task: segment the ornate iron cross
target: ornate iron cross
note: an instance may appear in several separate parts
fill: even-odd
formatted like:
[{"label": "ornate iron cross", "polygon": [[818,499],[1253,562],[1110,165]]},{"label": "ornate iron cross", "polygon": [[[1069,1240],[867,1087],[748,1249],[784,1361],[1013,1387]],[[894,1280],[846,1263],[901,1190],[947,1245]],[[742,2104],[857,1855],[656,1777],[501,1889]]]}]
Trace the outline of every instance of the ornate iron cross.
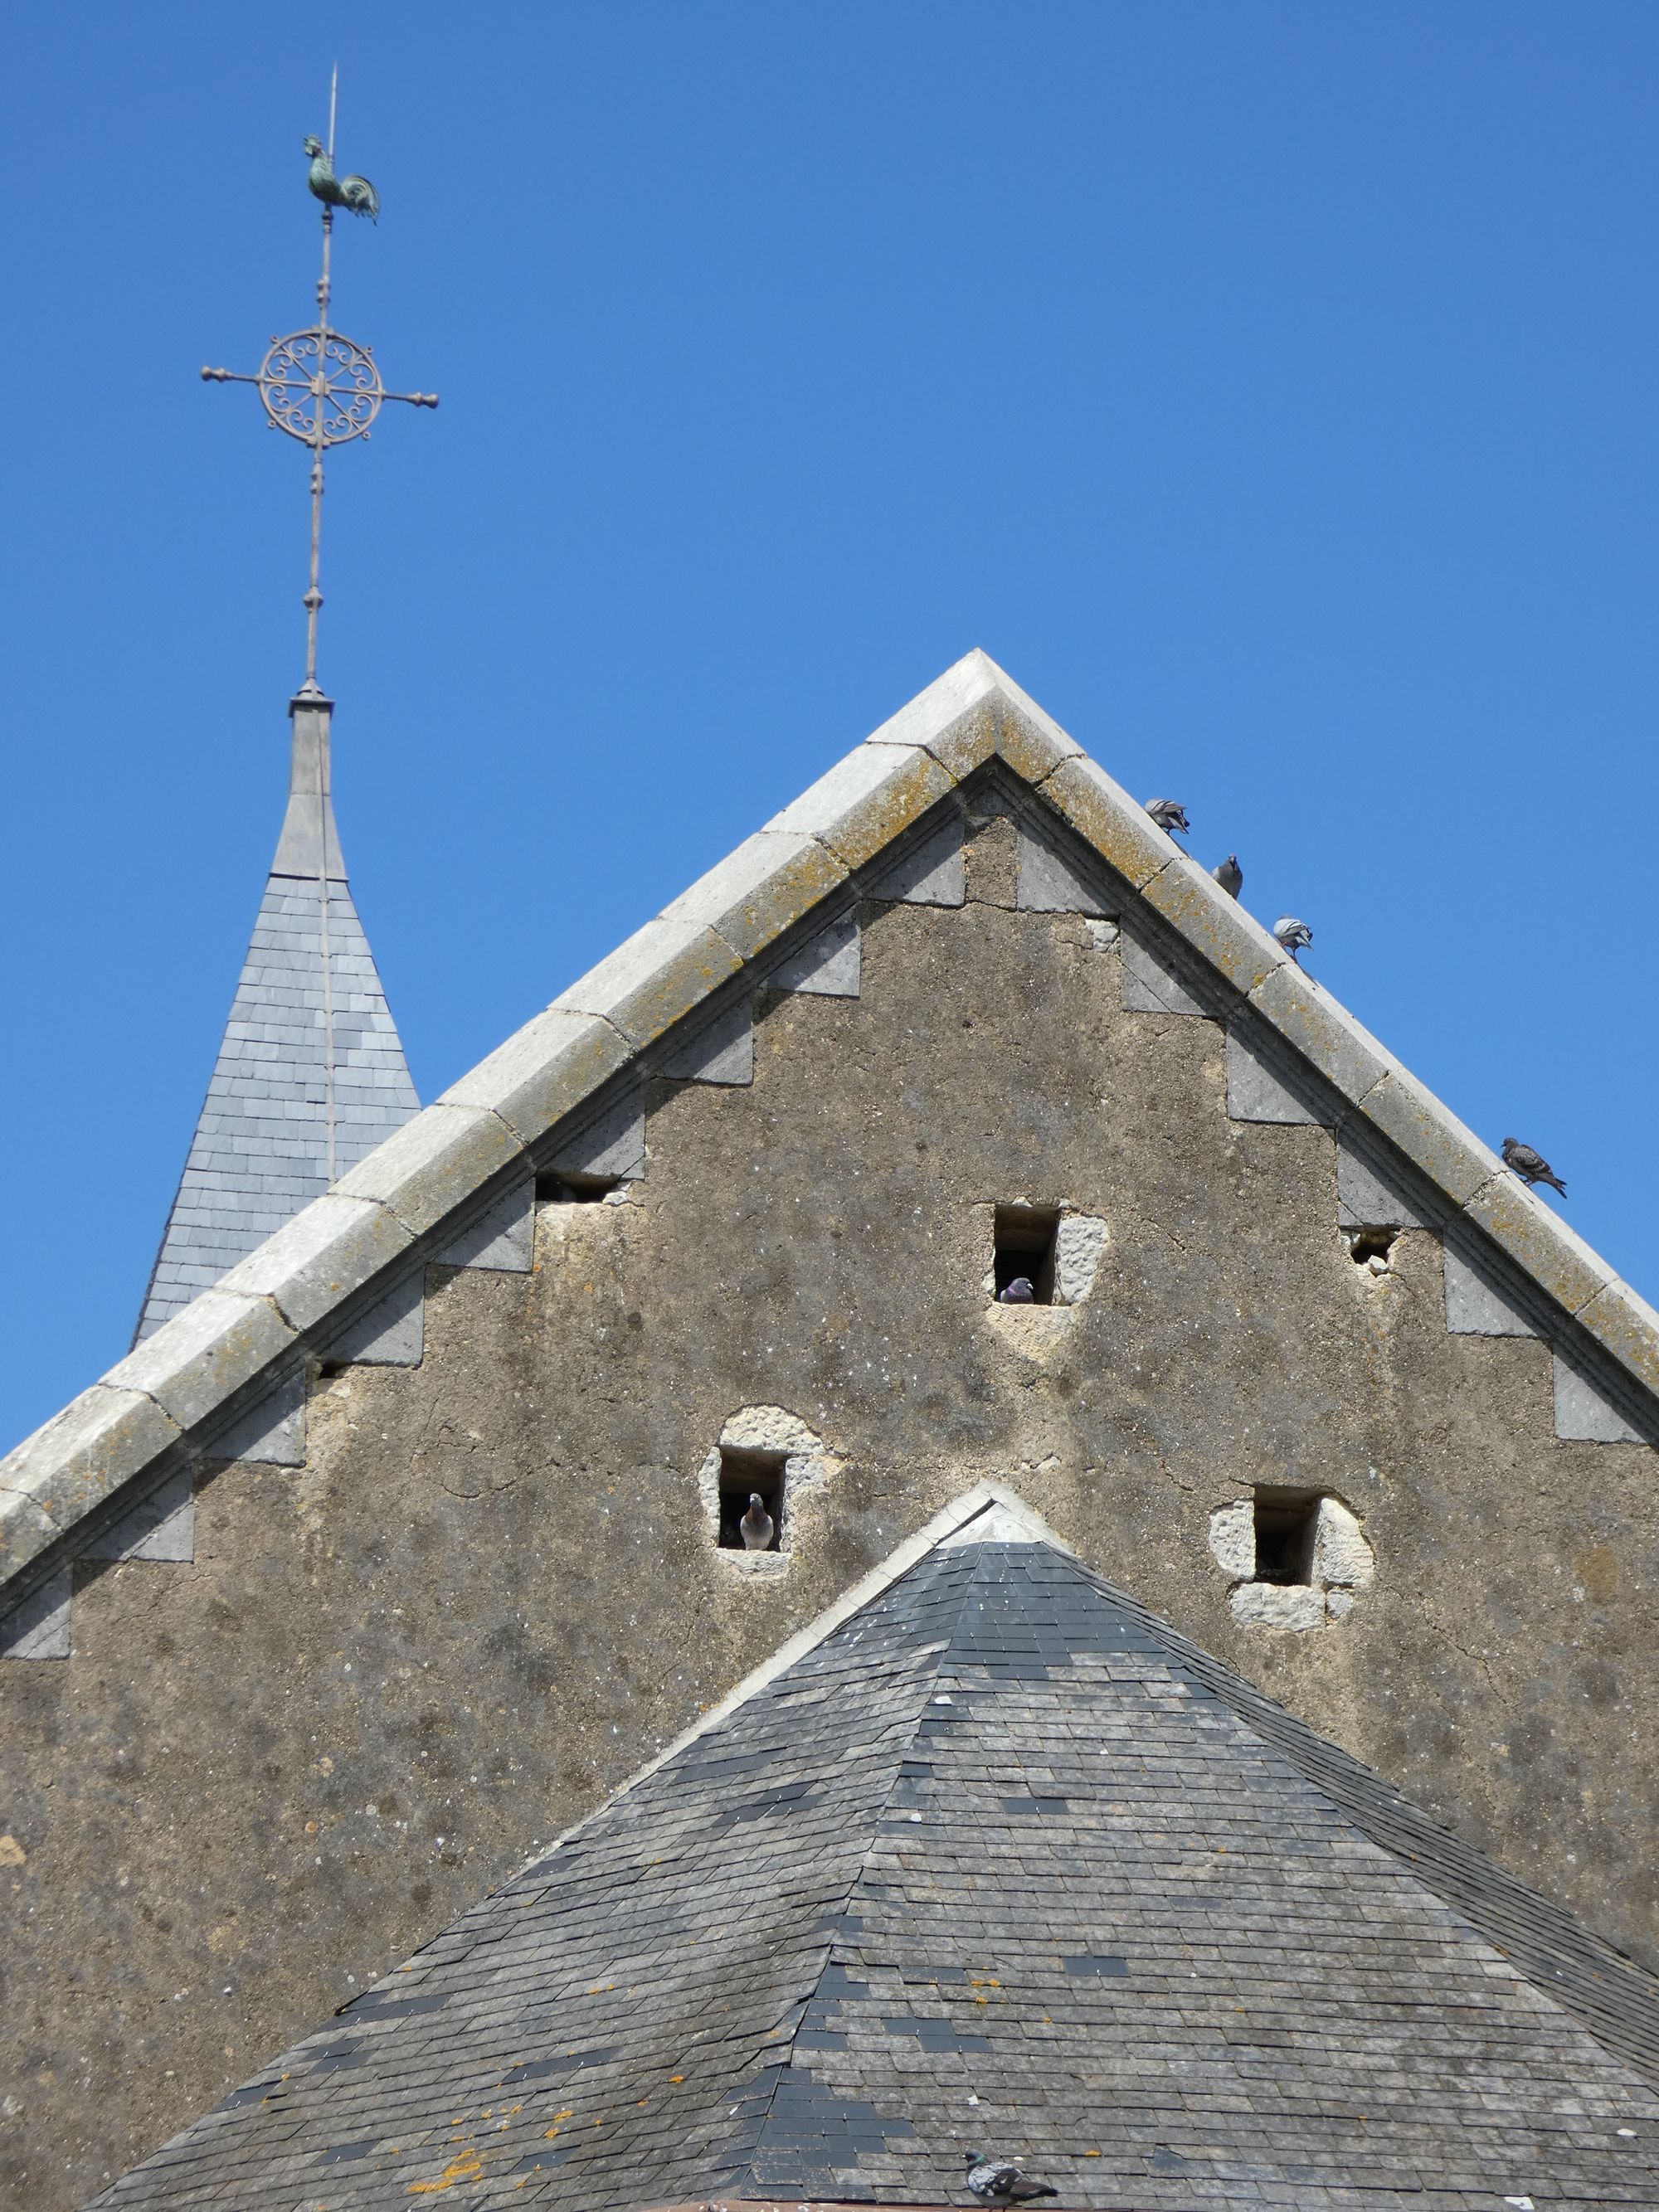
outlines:
[{"label": "ornate iron cross", "polygon": [[[319,587],[319,550],[325,454],[330,447],[367,437],[386,399],[435,410],[438,395],[387,392],[370,347],[356,343],[330,325],[331,234],[337,204],[378,215],[379,198],[362,179],[347,178],[344,191],[336,186],[332,169],[338,70],[335,72],[331,94],[329,141],[325,158],[313,162],[312,188],[319,198],[329,189],[335,198],[323,198],[321,268],[317,287],[318,320],[311,328],[273,338],[256,374],[245,375],[221,368],[203,368],[204,380],[246,382],[257,386],[270,423],[312,449],[310,579],[303,602],[308,612],[305,690],[316,693],[318,614],[323,603]],[[362,185],[366,203],[349,190]]]}]

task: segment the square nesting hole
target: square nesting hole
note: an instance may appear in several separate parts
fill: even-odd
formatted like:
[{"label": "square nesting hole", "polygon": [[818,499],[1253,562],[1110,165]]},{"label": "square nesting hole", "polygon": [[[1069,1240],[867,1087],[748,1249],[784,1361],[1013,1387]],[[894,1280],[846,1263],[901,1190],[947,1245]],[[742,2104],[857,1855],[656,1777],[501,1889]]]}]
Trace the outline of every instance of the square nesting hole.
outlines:
[{"label": "square nesting hole", "polygon": [[[786,1455],[782,1453],[721,1446],[719,1477],[719,1547],[726,1549],[780,1551],[784,1504]],[[743,1524],[755,1496],[760,1499],[759,1511],[771,1522],[763,1541],[755,1542],[753,1528],[746,1532]]]},{"label": "square nesting hole", "polygon": [[[994,1211],[994,1292],[999,1303],[1030,1303],[1046,1305],[1054,1304],[1055,1276],[1055,1244],[1060,1219],[1059,1208],[1039,1208],[1019,1205],[999,1205]],[[1024,1299],[1017,1287],[1021,1283],[1030,1285],[1030,1297]],[[1012,1299],[1006,1296],[1016,1285]]]},{"label": "square nesting hole", "polygon": [[535,1177],[535,1197],[538,1203],[598,1204],[623,1187],[624,1178],[577,1173],[562,1173],[548,1171]]},{"label": "square nesting hole", "polygon": [[1312,1579],[1315,1540],[1320,1499],[1317,1492],[1261,1488],[1254,1494],[1255,1581],[1287,1586],[1308,1584]]}]

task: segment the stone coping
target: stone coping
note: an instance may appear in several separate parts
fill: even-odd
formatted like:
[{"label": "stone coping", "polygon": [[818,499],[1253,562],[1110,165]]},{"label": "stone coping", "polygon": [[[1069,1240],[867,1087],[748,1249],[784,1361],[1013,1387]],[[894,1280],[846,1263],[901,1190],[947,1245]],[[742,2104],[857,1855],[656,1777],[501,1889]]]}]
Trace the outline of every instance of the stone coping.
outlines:
[{"label": "stone coping", "polygon": [[0,1593],[21,1598],[61,1537],[176,1446],[210,1448],[217,1415],[261,1373],[303,1353],[311,1334],[418,1241],[441,1228],[516,1160],[526,1165],[550,1130],[987,763],[996,758],[1041,796],[1201,960],[1328,1081],[1355,1115],[1370,1123],[1645,1389],[1659,1394],[1659,1316],[1324,989],[985,653],[975,649],[960,660],[776,816],[156,1333],[0,1462]]}]

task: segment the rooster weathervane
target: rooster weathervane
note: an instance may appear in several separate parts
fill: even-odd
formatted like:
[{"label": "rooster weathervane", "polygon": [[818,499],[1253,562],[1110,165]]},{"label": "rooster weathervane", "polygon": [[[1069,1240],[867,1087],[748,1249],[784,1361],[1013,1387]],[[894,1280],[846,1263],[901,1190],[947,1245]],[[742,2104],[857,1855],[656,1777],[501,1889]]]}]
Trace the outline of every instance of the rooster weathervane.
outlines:
[{"label": "rooster weathervane", "polygon": [[316,675],[321,509],[324,485],[324,455],[329,447],[368,436],[384,400],[436,409],[438,395],[386,392],[370,347],[359,344],[330,325],[331,234],[336,207],[378,221],[380,197],[368,179],[354,173],[337,179],[333,160],[338,68],[331,81],[328,147],[308,134],[302,149],[311,157],[307,187],[321,204],[322,248],[316,325],[272,340],[257,374],[248,377],[222,368],[203,368],[204,380],[256,385],[270,425],[312,448],[310,582],[303,601],[307,611],[307,648],[304,692],[318,693]]}]

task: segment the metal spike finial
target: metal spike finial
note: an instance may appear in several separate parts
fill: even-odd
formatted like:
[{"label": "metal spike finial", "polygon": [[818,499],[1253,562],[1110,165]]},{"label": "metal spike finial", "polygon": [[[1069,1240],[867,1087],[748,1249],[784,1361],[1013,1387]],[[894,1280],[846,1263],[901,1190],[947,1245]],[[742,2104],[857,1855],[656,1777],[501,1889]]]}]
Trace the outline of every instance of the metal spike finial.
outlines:
[{"label": "metal spike finial", "polygon": [[312,448],[310,579],[303,600],[308,621],[304,692],[317,694],[318,615],[323,602],[319,588],[319,555],[325,453],[331,447],[367,437],[384,401],[394,400],[419,408],[437,408],[437,394],[387,392],[369,346],[359,344],[330,325],[331,234],[336,206],[378,220],[380,198],[367,179],[355,174],[337,179],[333,168],[338,72],[337,64],[331,76],[327,149],[307,136],[304,149],[313,156],[308,185],[321,204],[322,241],[316,322],[307,329],[273,338],[257,374],[249,375],[205,366],[200,373],[204,381],[250,383],[257,386],[270,424]]}]

